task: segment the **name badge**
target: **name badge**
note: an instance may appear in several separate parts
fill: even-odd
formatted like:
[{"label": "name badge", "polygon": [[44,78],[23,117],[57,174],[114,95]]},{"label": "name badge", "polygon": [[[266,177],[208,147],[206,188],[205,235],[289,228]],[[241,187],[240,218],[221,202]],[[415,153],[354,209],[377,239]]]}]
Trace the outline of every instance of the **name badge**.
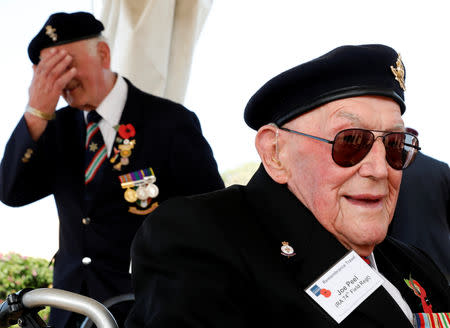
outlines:
[{"label": "name badge", "polygon": [[346,317],[368,297],[384,282],[378,273],[369,266],[356,252],[352,250],[338,262],[309,286],[304,291],[316,302],[338,323],[342,322]]}]

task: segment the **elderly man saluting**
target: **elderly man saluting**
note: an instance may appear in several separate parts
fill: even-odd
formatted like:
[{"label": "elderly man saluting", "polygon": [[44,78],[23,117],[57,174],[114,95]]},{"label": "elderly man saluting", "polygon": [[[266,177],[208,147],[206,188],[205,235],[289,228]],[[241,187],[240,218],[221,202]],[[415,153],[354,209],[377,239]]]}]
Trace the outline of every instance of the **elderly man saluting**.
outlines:
[{"label": "elderly man saluting", "polygon": [[233,186],[224,190],[199,196],[173,199],[150,215],[138,232],[132,245],[133,282],[136,293],[136,304],[127,320],[127,327],[409,327],[417,321],[438,318],[433,313],[450,311],[450,295],[446,279],[429,257],[421,251],[386,236],[395,208],[403,170],[409,166],[420,148],[416,136],[406,133],[401,115],[405,112],[404,93],[404,68],[400,56],[392,48],[382,45],[342,46],[318,58],[282,73],[265,84],[250,100],[245,111],[245,120],[250,127],[257,130],[256,145],[262,164],[247,186]]}]

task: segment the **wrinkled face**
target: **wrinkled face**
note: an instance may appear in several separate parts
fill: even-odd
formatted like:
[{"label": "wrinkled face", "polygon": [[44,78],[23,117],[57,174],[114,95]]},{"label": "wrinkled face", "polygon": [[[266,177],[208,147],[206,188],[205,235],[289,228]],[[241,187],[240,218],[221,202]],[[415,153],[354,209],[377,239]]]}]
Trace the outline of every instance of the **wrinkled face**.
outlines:
[{"label": "wrinkled face", "polygon": [[[105,63],[105,59],[97,49],[96,44],[96,40],[90,39],[70,43],[58,46],[52,48],[60,49],[64,49],[72,56],[73,60],[67,67],[67,71],[74,66],[77,70],[77,75],[67,84],[63,90],[62,96],[70,106],[83,110],[91,110],[98,106],[109,91],[105,83],[104,70],[110,67]],[[41,56],[44,56],[51,48],[46,48],[41,51]]]},{"label": "wrinkled face", "polygon": [[[349,249],[354,249],[361,255],[368,255],[376,244],[380,243],[385,237],[394,212],[402,176],[402,172],[391,168],[385,158],[386,153],[381,137],[376,140],[371,150],[361,162],[352,167],[344,168],[334,163],[331,155],[332,145],[319,141],[280,130],[280,142],[283,142],[283,148],[280,152],[280,160],[287,169],[287,187],[309,208],[321,224]],[[339,131],[350,128],[358,128],[387,131],[405,131],[399,107],[396,102],[388,98],[372,96],[361,96],[334,101],[299,117],[285,124],[284,127],[332,140]],[[375,132],[376,136],[383,134]]]}]

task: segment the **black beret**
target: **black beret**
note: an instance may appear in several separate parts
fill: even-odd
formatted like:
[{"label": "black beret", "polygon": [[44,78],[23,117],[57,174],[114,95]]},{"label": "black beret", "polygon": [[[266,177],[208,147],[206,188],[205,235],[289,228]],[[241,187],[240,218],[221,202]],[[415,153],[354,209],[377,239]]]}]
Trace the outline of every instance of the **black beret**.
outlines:
[{"label": "black beret", "polygon": [[388,46],[377,44],[353,46],[349,45],[339,47],[322,56],[281,73],[264,84],[250,99],[245,109],[244,118],[248,126],[256,130],[266,124],[275,123],[279,126],[309,111],[334,100],[365,95],[376,95],[390,97],[399,104],[402,115],[405,111],[404,94],[405,87],[404,83],[405,71],[399,54],[393,49]]},{"label": "black beret", "polygon": [[28,48],[28,55],[33,64],[38,64],[40,60],[40,54],[41,50],[50,47],[64,44],[98,36],[104,29],[104,25],[91,14],[86,12],[82,12],[68,13],[60,12],[51,15],[37,35],[31,41]]}]

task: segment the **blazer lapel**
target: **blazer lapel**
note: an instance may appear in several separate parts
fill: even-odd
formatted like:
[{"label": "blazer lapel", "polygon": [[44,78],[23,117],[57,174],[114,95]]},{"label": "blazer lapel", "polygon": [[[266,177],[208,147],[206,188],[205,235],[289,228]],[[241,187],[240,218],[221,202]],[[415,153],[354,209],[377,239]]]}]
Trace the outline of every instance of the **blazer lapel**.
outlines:
[{"label": "blazer lapel", "polygon": [[84,118],[83,111],[74,108],[75,114],[76,128],[74,132],[75,140],[77,147],[73,148],[79,150],[79,152],[76,156],[78,160],[77,167],[81,167],[83,168],[80,172],[79,178],[82,183],[84,187],[85,174],[84,165],[85,150],[86,132],[86,124]]},{"label": "blazer lapel", "polygon": [[411,324],[398,305],[382,285],[380,286],[364,301],[354,310],[354,314],[364,316],[370,319],[370,321],[379,323],[380,325],[392,327],[411,327]]},{"label": "blazer lapel", "polygon": [[249,200],[252,205],[253,209],[267,234],[272,237],[272,242],[280,248],[283,241],[288,242],[296,254],[291,257],[283,256],[283,262],[288,266],[289,270],[293,270],[301,288],[305,288],[344,256],[349,251],[337,241],[333,235],[323,228],[308,209],[288,190],[287,186],[275,183],[267,174],[262,166],[261,166],[248,185],[249,193]]},{"label": "blazer lapel", "polygon": [[378,268],[389,281],[398,289],[401,294],[403,298],[408,304],[414,313],[423,312],[421,303],[421,299],[417,296],[414,293],[407,285],[403,279],[409,279],[409,276],[411,273],[413,278],[417,278],[414,274],[413,270],[405,270],[408,272],[401,272],[401,267],[397,264],[392,262],[391,259],[396,257],[396,254],[391,252],[387,253],[383,248],[387,242],[386,239],[383,243],[378,246],[375,250],[375,258]]}]

